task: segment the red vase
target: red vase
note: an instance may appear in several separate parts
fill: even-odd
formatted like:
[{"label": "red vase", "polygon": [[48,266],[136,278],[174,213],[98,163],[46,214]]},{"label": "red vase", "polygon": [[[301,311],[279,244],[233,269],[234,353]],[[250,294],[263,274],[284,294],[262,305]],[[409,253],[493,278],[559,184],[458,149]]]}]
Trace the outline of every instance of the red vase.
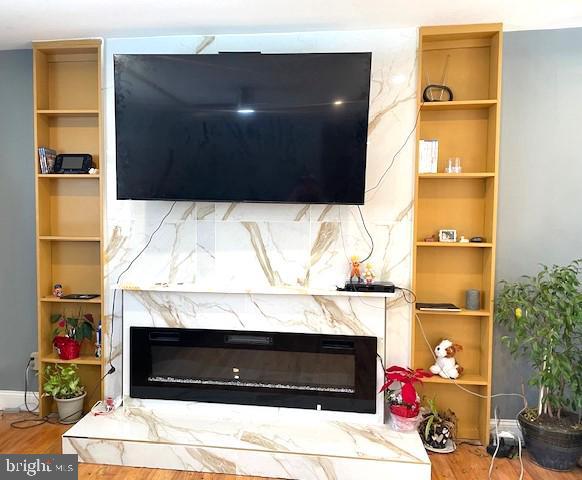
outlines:
[{"label": "red vase", "polygon": [[53,344],[57,351],[59,358],[65,360],[70,360],[78,358],[80,354],[80,343],[71,338],[58,336],[53,340]]}]

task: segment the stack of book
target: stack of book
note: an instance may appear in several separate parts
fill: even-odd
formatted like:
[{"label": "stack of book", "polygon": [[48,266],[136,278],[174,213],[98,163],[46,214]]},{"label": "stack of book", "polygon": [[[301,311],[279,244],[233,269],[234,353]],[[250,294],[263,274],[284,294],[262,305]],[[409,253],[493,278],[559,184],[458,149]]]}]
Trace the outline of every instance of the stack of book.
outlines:
[{"label": "stack of book", "polygon": [[438,140],[419,140],[419,167],[418,172],[419,174],[428,173],[437,173],[438,155]]},{"label": "stack of book", "polygon": [[38,150],[39,156],[39,160],[41,174],[45,174],[54,173],[54,168],[57,152],[56,151],[45,147],[40,147]]}]

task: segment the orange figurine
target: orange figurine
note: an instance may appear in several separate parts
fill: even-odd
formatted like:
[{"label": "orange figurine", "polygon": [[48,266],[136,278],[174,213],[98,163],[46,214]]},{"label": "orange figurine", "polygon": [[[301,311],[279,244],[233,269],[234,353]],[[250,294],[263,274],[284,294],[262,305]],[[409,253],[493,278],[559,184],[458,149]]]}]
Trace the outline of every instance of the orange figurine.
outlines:
[{"label": "orange figurine", "polygon": [[349,281],[351,282],[354,277],[355,277],[358,283],[361,283],[362,281],[361,273],[360,264],[358,257],[352,255],[350,265],[351,263],[351,268]]}]

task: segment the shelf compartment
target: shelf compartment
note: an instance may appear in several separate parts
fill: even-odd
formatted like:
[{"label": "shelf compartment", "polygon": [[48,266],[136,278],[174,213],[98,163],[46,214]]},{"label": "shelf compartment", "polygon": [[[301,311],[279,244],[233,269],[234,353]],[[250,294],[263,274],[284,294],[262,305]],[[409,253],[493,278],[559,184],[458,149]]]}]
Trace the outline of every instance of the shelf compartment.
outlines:
[{"label": "shelf compartment", "polygon": [[[483,439],[481,432],[481,426],[484,420],[486,401],[459,388],[451,383],[443,383],[429,382],[417,387],[419,394],[427,399],[435,399],[437,408],[450,409],[456,414],[458,420],[457,431],[457,437],[461,439]],[[462,385],[469,391],[483,395],[487,395],[487,386],[475,385]],[[488,425],[489,420],[488,417],[486,420]]]},{"label": "shelf compartment", "polygon": [[481,109],[477,108],[456,110],[446,109],[423,109],[420,114],[419,139],[438,139],[438,172],[443,173],[448,157],[462,157],[461,167],[465,173],[480,172],[493,173],[495,169],[495,136],[490,133],[495,131],[497,119],[497,106],[494,105],[487,109]]},{"label": "shelf compartment", "polygon": [[[100,161],[99,156],[99,120],[98,116],[77,115],[37,115],[37,141],[38,147],[47,147],[53,149],[58,153],[88,154],[92,155],[93,161],[95,168],[99,168]],[[38,162],[38,153],[36,153],[37,161],[37,173],[40,173]]]},{"label": "shelf compartment", "polygon": [[454,384],[455,382],[460,385],[465,385],[486,386],[488,383],[486,378],[480,375],[476,374],[468,374],[464,373],[454,381],[450,379],[446,379],[442,377],[437,375],[427,379],[423,379],[423,382],[429,383],[444,384]]},{"label": "shelf compartment", "polygon": [[59,303],[63,304],[67,303],[74,304],[101,304],[101,297],[98,297],[86,300],[78,299],[69,299],[59,298],[51,296],[41,297],[40,300],[41,302],[54,303]]},{"label": "shelf compartment", "polygon": [[55,109],[51,110],[47,109],[40,109],[35,112],[40,115],[55,116],[99,116],[99,110],[93,109]]},{"label": "shelf compartment", "polygon": [[483,292],[481,301],[484,310],[487,310],[490,303],[490,296],[488,291],[490,284],[490,274],[491,270],[488,266],[492,257],[492,250],[475,248],[443,249],[419,248],[416,252],[416,293],[418,302],[427,302],[431,303],[448,302],[453,303],[459,306],[465,304],[465,290],[470,289],[476,289]]},{"label": "shelf compartment", "polygon": [[464,316],[483,317],[487,317],[491,315],[490,311],[484,310],[471,310],[461,309],[461,311],[429,311],[416,309],[414,314],[423,315],[436,315],[445,316],[443,315],[452,316]]},{"label": "shelf compartment", "polygon": [[99,70],[98,47],[87,46],[83,48],[67,50],[51,48],[44,49],[36,47],[35,54],[36,97],[38,110],[95,110],[99,108]]},{"label": "shelf compartment", "polygon": [[[447,338],[453,342],[461,345],[464,349],[455,356],[457,363],[465,369],[458,380],[458,384],[479,385],[487,385],[487,368],[482,365],[481,359],[487,348],[487,343],[483,344],[482,340],[487,337],[490,327],[489,317],[476,317],[472,319],[461,316],[444,317],[440,316],[420,316],[416,320],[413,359],[413,367],[427,369],[434,364],[434,349],[443,339]],[[425,381],[436,383],[451,383],[451,380],[435,376]],[[430,349],[423,337],[423,330],[431,347]]]},{"label": "shelf compartment", "polygon": [[[81,364],[77,362],[79,369],[79,374],[82,385],[84,385],[87,393],[83,405],[84,413],[89,412],[91,408],[97,401],[102,399],[101,395],[103,383],[102,376],[102,368],[101,364]],[[44,415],[55,412],[57,412],[57,408],[56,403],[52,397],[41,397],[41,410]],[[54,362],[43,362],[41,359],[42,372],[39,372],[39,382],[41,386],[40,390],[42,394],[42,383],[44,383],[44,370],[46,366]],[[71,363],[75,363],[73,360]]]},{"label": "shelf compartment", "polygon": [[422,63],[421,74],[421,92],[426,87],[428,83],[435,84],[442,82],[443,71],[446,63],[447,69],[445,84],[452,90],[454,99],[458,101],[493,100],[497,98],[499,93],[498,88],[499,55],[500,33],[498,29],[488,32],[470,33],[454,35],[450,34],[442,35],[429,33],[429,30],[421,29]]},{"label": "shelf compartment", "polygon": [[463,110],[486,109],[491,107],[497,105],[497,100],[476,100],[460,101],[452,100],[454,101],[422,102],[421,109],[425,111],[457,110]]},{"label": "shelf compartment", "polygon": [[100,174],[37,174],[37,177],[40,179],[66,180],[91,180],[100,178]]},{"label": "shelf compartment", "polygon": [[462,234],[467,238],[482,236],[487,240],[491,239],[492,226],[491,221],[486,222],[487,214],[493,204],[492,199],[493,179],[467,179],[461,182],[454,179],[442,179],[438,181],[419,182],[418,187],[417,221],[416,240],[421,243],[426,238],[436,234],[441,229],[455,229],[459,239]]},{"label": "shelf compartment", "polygon": [[493,244],[489,243],[463,243],[457,242],[451,243],[434,241],[436,242],[416,242],[416,247],[434,247],[457,248],[491,248]]},{"label": "shelf compartment", "polygon": [[495,177],[495,174],[491,172],[470,172],[468,173],[424,173],[418,175],[420,179],[437,179],[435,180],[444,179],[453,179],[457,180],[470,179],[477,179],[490,178]]},{"label": "shelf compartment", "polygon": [[58,357],[56,353],[53,353],[41,359],[41,361],[45,363],[72,364],[85,365],[102,365],[102,359],[89,355],[81,355],[77,358],[72,360],[63,360]]},{"label": "shelf compartment", "polygon": [[88,182],[84,179],[74,178],[65,179],[59,174],[59,178],[55,178],[48,182],[38,182],[39,232],[41,237],[63,237],[67,239],[87,238],[91,240],[99,239],[100,231],[100,182]]},{"label": "shelf compartment", "polygon": [[70,236],[48,235],[41,235],[38,239],[42,241],[67,242],[100,242],[100,238],[95,236]]},{"label": "shelf compartment", "polygon": [[101,268],[100,264],[101,250],[101,244],[97,242],[73,241],[67,239],[56,241],[39,241],[39,266],[38,273],[39,289],[41,296],[45,297],[51,295],[54,284],[59,283],[63,285],[63,290],[67,293],[93,293],[102,295],[101,288]]},{"label": "shelf compartment", "polygon": [[95,333],[91,342],[86,340],[81,343],[81,356],[82,362],[68,361],[61,360],[56,356],[52,342],[54,337],[55,324],[51,323],[51,317],[54,315],[62,315],[66,317],[79,316],[90,314],[93,316],[95,330],[101,318],[101,305],[96,303],[59,301],[55,302],[45,302],[41,299],[39,336],[40,340],[40,356],[43,361],[55,363],[76,363],[99,364],[99,359],[94,359],[95,347]]}]

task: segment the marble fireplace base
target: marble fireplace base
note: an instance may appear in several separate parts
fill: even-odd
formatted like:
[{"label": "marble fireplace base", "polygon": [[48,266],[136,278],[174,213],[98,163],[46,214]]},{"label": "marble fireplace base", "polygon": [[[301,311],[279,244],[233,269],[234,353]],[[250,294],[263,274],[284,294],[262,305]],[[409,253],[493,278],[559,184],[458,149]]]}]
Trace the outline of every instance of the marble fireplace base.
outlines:
[{"label": "marble fireplace base", "polygon": [[242,418],[211,418],[179,415],[175,412],[154,411],[146,408],[125,406],[108,416],[87,415],[62,436],[63,453],[77,454],[80,462],[264,477],[309,480],[332,480],[374,478],[408,478],[416,480],[430,480],[430,462],[417,433],[404,434],[392,431],[385,425],[360,425],[334,421],[293,422],[288,419],[270,419],[266,421]]}]

